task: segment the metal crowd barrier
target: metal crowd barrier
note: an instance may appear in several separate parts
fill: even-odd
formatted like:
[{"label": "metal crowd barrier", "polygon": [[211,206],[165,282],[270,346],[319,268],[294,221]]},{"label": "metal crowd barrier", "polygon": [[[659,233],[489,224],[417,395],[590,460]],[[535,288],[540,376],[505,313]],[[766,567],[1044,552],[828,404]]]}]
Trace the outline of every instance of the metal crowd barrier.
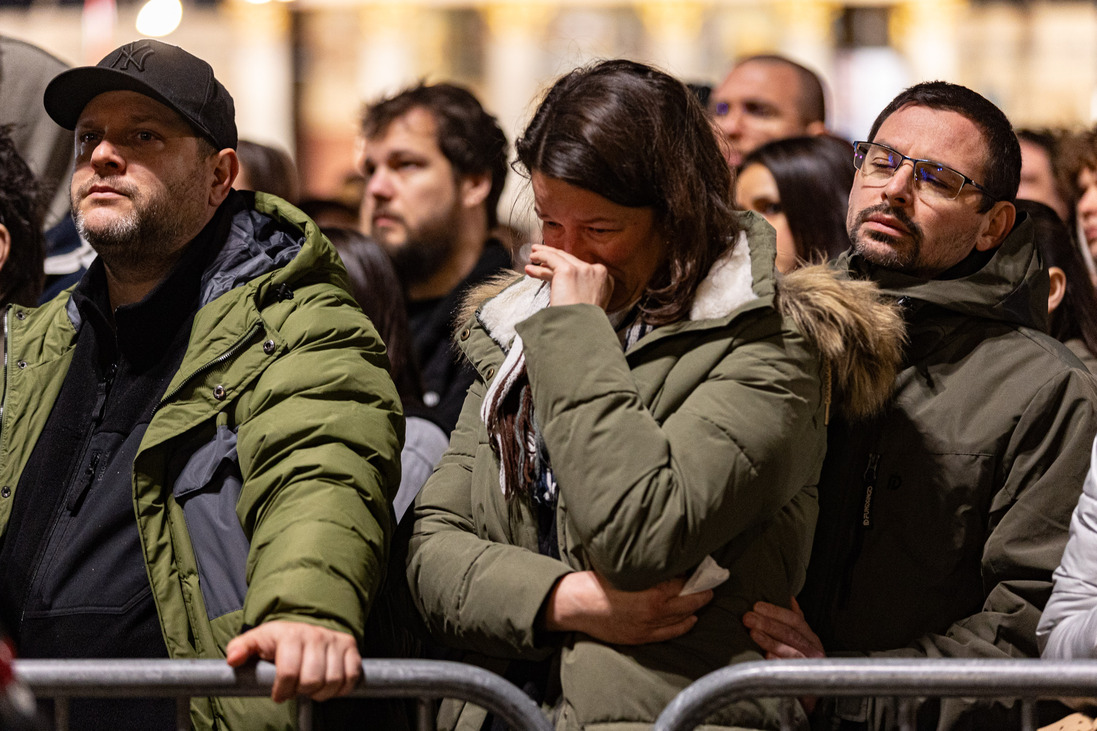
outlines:
[{"label": "metal crowd barrier", "polygon": [[[1035,731],[1035,700],[1049,698],[1092,698],[1097,696],[1097,660],[1049,661],[1034,659],[872,659],[868,658],[828,659],[813,660],[758,661],[728,666],[701,678],[679,693],[657,719],[653,731],[685,731],[701,724],[709,716],[737,700],[764,697],[795,699],[802,696],[835,697],[875,697],[895,699],[899,728],[903,731],[914,731],[918,700],[926,697],[1011,698],[1021,699],[1021,721],[1023,731]],[[785,705],[783,728],[792,728],[791,714]]]},{"label": "metal crowd barrier", "polygon": [[[37,696],[55,699],[55,731],[68,730],[70,698],[176,698],[176,728],[182,731],[190,728],[189,703],[193,696],[252,697],[269,695],[275,678],[273,663],[263,662],[235,669],[220,660],[17,660],[14,665],[15,676]],[[499,676],[480,668],[455,662],[418,660],[365,660],[362,664],[362,679],[349,695],[353,697],[420,698],[419,728],[433,727],[432,701],[441,698],[461,699],[490,710],[518,731],[552,731],[552,726],[536,704],[519,689]],[[298,723],[301,731],[309,731],[313,728],[312,701],[301,697],[298,701]]]}]

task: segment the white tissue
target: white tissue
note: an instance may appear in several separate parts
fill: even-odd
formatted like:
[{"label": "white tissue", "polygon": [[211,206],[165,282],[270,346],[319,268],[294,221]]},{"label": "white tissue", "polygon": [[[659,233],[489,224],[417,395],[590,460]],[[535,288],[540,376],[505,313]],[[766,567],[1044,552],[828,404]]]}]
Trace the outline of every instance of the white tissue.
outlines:
[{"label": "white tissue", "polygon": [[725,568],[721,566],[710,556],[706,556],[688,579],[680,592],[679,597],[712,589],[726,581],[730,576],[730,572]]}]

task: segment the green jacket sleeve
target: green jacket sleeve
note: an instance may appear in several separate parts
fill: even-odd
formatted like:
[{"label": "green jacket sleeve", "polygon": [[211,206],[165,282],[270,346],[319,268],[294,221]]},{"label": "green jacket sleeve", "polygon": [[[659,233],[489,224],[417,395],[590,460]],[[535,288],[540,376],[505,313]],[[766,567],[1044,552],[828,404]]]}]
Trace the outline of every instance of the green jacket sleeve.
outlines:
[{"label": "green jacket sleeve", "polygon": [[[725,349],[720,357],[697,360],[715,364],[708,373],[693,373],[686,356],[671,370],[659,393],[661,421],[645,405],[637,389],[645,370],[632,371],[605,313],[590,304],[545,308],[517,326],[524,343],[535,408],[568,515],[568,529],[578,533],[567,542],[581,545],[590,564],[619,589],[640,590],[690,570],[707,554],[770,517],[806,486],[816,482],[825,444],[818,355],[797,332],[784,327],[778,314],[769,309],[740,317],[719,334],[700,338],[687,347]],[[668,342],[666,357],[680,356],[681,343]]]},{"label": "green jacket sleeve", "polygon": [[452,646],[498,657],[539,659],[552,649],[546,636],[535,628],[537,618],[555,583],[571,570],[564,563],[517,544],[516,536],[506,534],[506,517],[494,522],[482,519],[485,511],[492,510],[497,501],[487,500],[473,487],[474,476],[494,476],[494,489],[498,490],[498,469],[493,460],[479,414],[484,385],[478,380],[471,388],[446,454],[416,500],[414,529],[409,548],[407,575],[409,589],[431,633]]},{"label": "green jacket sleeve", "polygon": [[328,284],[314,284],[294,290],[296,308],[278,328],[283,353],[259,376],[248,395],[248,417],[239,424],[238,447],[244,486],[236,511],[251,542],[247,566],[248,587],[244,608],[244,627],[276,619],[299,620],[347,632],[361,641],[367,614],[383,577],[392,525],[389,503],[398,486],[403,421],[396,392],[385,368],[384,347],[370,323],[342,291]]}]

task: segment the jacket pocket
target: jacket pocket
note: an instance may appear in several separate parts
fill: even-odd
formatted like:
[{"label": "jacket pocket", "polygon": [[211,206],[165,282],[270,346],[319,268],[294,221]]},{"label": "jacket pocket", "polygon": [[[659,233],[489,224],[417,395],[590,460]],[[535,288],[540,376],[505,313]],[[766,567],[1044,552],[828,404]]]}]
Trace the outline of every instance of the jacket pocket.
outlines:
[{"label": "jacket pocket", "polygon": [[199,580],[208,619],[212,619],[242,608],[247,589],[246,565],[250,544],[236,516],[236,507],[242,488],[242,478],[238,462],[236,433],[226,425],[219,424],[213,440],[203,445],[188,458],[173,486],[173,495],[182,508],[198,568]]}]

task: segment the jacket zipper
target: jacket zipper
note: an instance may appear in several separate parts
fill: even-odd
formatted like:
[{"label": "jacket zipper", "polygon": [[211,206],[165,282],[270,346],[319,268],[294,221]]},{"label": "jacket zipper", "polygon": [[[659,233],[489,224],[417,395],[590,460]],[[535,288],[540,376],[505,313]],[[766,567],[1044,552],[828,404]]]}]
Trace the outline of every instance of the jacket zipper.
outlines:
[{"label": "jacket zipper", "polygon": [[256,333],[262,330],[262,322],[256,322],[240,339],[220,355],[195,370],[174,389],[165,395],[157,405],[153,412],[153,416],[169,401],[175,397],[189,382],[199,375],[224,363],[232,358],[249,343]]},{"label": "jacket zipper", "polygon": [[854,568],[862,549],[866,531],[872,527],[872,502],[878,476],[879,463],[881,454],[869,451],[866,465],[862,475],[861,514],[860,527],[851,526],[852,533],[850,548],[836,588],[837,594],[836,606],[841,611],[848,609],[852,587]]},{"label": "jacket zipper", "polygon": [[879,453],[870,453],[867,465],[862,477],[862,484],[864,491],[862,505],[862,516],[861,525],[865,528],[872,528],[872,507],[873,493],[875,489],[878,475],[877,474],[880,457]]},{"label": "jacket zipper", "polygon": [[2,444],[3,432],[3,416],[6,409],[8,378],[8,368],[11,349],[11,342],[9,324],[8,320],[10,315],[11,306],[10,305],[4,309],[3,324],[4,354],[2,368],[3,373],[2,378],[3,394],[3,398],[0,402],[0,444]]}]

